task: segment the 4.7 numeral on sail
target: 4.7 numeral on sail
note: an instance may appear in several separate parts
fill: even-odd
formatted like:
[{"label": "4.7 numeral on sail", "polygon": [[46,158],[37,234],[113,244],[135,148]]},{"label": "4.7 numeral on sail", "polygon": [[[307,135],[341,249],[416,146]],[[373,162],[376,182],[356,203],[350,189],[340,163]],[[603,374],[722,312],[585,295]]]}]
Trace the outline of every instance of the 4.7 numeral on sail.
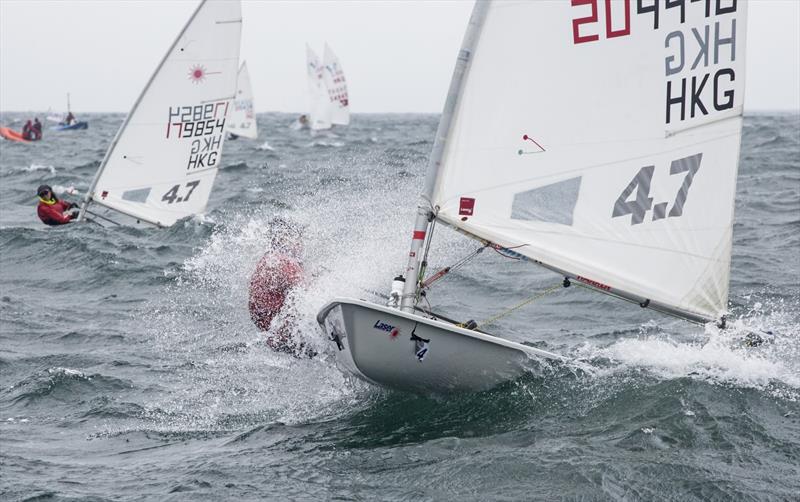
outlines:
[{"label": "4.7 numeral on sail", "polygon": [[195,189],[200,184],[200,180],[194,180],[196,181],[186,182],[185,187],[189,190],[182,195],[179,194],[181,187],[180,183],[172,187],[163,195],[161,200],[170,204],[174,203],[187,202]]},{"label": "4.7 numeral on sail", "polygon": [[[656,221],[670,217],[681,217],[694,176],[698,172],[702,158],[702,152],[694,155],[672,161],[670,167],[670,175],[683,174],[685,176],[668,213],[667,208],[669,204],[665,202],[658,203],[654,206],[650,191],[653,176],[655,169],[654,165],[642,167],[622,192],[614,204],[612,211],[612,218],[631,214],[631,225],[641,224],[644,220],[647,212],[652,209],[652,221]],[[631,198],[635,191],[635,197]]]}]

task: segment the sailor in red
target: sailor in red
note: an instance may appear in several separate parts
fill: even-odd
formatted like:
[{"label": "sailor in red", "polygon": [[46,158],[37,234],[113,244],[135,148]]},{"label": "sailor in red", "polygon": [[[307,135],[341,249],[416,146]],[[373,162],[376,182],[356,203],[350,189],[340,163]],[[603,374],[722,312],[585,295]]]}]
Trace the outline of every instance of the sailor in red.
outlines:
[{"label": "sailor in red", "polygon": [[29,119],[23,127],[22,132],[22,137],[26,140],[30,141],[34,140],[32,121]]},{"label": "sailor in red", "polygon": [[38,215],[41,221],[47,225],[52,226],[60,225],[69,223],[78,216],[76,212],[65,214],[66,211],[78,208],[77,204],[62,200],[58,200],[49,185],[41,185],[37,190],[37,194],[39,198],[39,203],[37,209]]},{"label": "sailor in red", "polygon": [[249,297],[249,309],[251,318],[258,328],[267,333],[266,342],[273,350],[290,353],[297,356],[313,357],[314,353],[311,349],[304,350],[304,344],[295,342],[292,338],[295,328],[293,316],[284,314],[284,319],[280,326],[273,325],[273,321],[285,306],[287,298],[291,291],[304,281],[304,273],[300,258],[302,252],[301,235],[298,226],[281,219],[276,219],[270,224],[272,246],[270,250],[260,259],[250,280]]}]

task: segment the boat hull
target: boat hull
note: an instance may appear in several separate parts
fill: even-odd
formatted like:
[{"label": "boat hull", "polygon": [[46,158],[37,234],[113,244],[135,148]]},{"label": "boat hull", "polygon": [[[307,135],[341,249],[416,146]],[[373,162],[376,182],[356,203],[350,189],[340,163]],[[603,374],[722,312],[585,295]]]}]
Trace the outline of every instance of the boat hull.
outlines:
[{"label": "boat hull", "polygon": [[61,131],[70,130],[83,130],[88,129],[88,122],[77,122],[73,124],[69,125],[63,124],[59,124],[51,127],[51,130]]},{"label": "boat hull", "polygon": [[328,338],[334,345],[338,360],[348,370],[367,381],[390,388],[434,393],[483,391],[519,376],[525,371],[546,360],[564,360],[561,356],[482,333],[461,328],[452,324],[358,300],[341,298],[333,300],[318,313],[317,320]]},{"label": "boat hull", "polygon": [[0,127],[0,137],[1,137],[7,140],[12,141],[24,143],[30,142],[24,138],[21,133],[18,132],[6,127]]}]

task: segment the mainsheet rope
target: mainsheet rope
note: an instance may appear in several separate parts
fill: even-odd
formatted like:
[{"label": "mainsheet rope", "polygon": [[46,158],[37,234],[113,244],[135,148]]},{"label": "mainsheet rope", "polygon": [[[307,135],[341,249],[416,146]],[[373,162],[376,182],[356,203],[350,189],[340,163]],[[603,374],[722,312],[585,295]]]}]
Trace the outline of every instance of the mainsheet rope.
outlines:
[{"label": "mainsheet rope", "polygon": [[[476,325],[476,327],[484,327],[492,324],[502,318],[509,315],[520,308],[537,300],[555,291],[564,287],[562,283],[555,285],[550,288],[527,299],[514,306],[507,309],[494,316],[487,319]],[[462,322],[461,327],[465,327]]]}]

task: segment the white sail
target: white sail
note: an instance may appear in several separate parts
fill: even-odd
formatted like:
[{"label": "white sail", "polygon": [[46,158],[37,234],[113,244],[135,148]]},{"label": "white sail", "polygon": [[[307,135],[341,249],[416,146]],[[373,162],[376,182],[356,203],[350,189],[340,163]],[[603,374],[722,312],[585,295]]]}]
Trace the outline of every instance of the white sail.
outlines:
[{"label": "white sail", "polygon": [[711,320],[725,314],[727,305],[733,216],[745,75],[746,1],[652,2],[586,0],[534,2],[526,1],[491,2],[473,53],[460,56],[472,59],[446,138],[440,169],[434,175],[431,202],[440,219],[480,238],[490,240],[554,269],[564,271],[592,287],[663,305],[684,316]]},{"label": "white sail", "polygon": [[313,130],[329,129],[332,125],[331,120],[331,111],[330,100],[325,85],[323,75],[323,67],[316,54],[307,44],[306,48],[307,56],[307,65],[306,65],[309,89],[309,127]]},{"label": "white sail", "polygon": [[337,57],[326,43],[324,51],[323,64],[323,76],[330,103],[331,113],[331,123],[339,125],[348,125],[350,121],[349,100],[347,86],[343,70]]},{"label": "white sail", "polygon": [[86,199],[142,220],[165,227],[184,217],[204,212],[220,162],[226,123],[236,89],[241,27],[241,6],[239,1],[217,0],[203,0],[158,67],[130,112],[107,153]]},{"label": "white sail", "polygon": [[228,120],[228,132],[243,137],[253,139],[257,139],[257,126],[254,108],[253,96],[249,73],[247,69],[246,62],[243,62],[239,70],[237,84],[236,97],[233,103],[233,108],[230,116]]}]

